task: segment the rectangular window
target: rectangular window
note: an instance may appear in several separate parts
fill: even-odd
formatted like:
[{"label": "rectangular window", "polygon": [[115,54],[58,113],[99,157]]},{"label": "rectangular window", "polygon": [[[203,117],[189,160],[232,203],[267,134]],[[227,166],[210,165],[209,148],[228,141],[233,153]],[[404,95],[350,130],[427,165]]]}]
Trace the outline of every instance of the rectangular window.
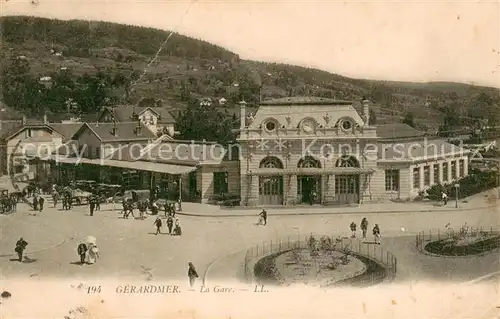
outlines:
[{"label": "rectangular window", "polygon": [[413,170],[413,188],[415,189],[419,189],[420,185],[420,169],[419,167],[415,167]]},{"label": "rectangular window", "polygon": [[430,184],[430,166],[426,165],[428,166],[424,166],[424,186],[429,186]]},{"label": "rectangular window", "polygon": [[433,182],[434,184],[438,184],[440,183],[439,180],[439,172],[440,174],[439,168],[439,164],[434,164],[433,167],[434,175],[433,179],[434,178]]},{"label": "rectangular window", "polygon": [[448,181],[448,163],[444,163],[442,164],[443,176],[443,183],[447,183]]},{"label": "rectangular window", "polygon": [[451,176],[452,180],[455,180],[457,176],[456,163],[456,162],[454,159],[451,163]]},{"label": "rectangular window", "polygon": [[215,172],[213,173],[214,191],[214,195],[225,194],[229,193],[228,192],[228,173],[226,172]]},{"label": "rectangular window", "polygon": [[25,137],[28,138],[29,138],[33,137],[33,133],[31,129],[26,129],[25,133]]},{"label": "rectangular window", "polygon": [[462,158],[460,161],[459,159],[459,177],[464,177],[465,175],[465,162]]},{"label": "rectangular window", "polygon": [[95,152],[96,159],[97,158],[101,158],[101,152],[100,147],[96,147]]},{"label": "rectangular window", "polygon": [[385,187],[386,191],[399,191],[399,187],[400,171],[396,169],[387,169],[389,170],[385,170]]},{"label": "rectangular window", "polygon": [[149,119],[149,122],[152,126],[154,123],[154,117],[151,115]]}]

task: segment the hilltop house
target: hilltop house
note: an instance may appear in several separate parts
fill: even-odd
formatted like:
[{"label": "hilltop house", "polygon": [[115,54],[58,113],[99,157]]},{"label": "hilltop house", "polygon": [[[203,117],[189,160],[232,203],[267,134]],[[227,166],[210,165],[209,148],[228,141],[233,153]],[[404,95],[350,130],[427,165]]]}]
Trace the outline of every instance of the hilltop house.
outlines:
[{"label": "hilltop house", "polygon": [[175,121],[167,107],[147,107],[125,106],[115,106],[113,107],[105,107],[97,117],[97,121],[106,123],[117,122],[129,122],[138,120],[143,124],[148,127],[149,130],[156,134],[160,131],[165,130],[172,137],[175,133]]}]

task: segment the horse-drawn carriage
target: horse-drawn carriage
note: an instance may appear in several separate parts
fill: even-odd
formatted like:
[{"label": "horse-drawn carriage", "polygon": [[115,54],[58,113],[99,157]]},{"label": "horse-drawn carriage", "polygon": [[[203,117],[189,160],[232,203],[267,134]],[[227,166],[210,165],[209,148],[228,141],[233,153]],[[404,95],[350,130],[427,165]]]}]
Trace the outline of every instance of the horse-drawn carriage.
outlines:
[{"label": "horse-drawn carriage", "polygon": [[13,209],[13,204],[14,206],[13,199],[10,195],[9,197],[9,193],[8,189],[0,189],[0,213],[4,213],[11,212]]},{"label": "horse-drawn carriage", "polygon": [[89,202],[89,198],[92,194],[90,192],[86,192],[76,188],[73,188],[68,186],[59,189],[58,192],[62,198],[68,197],[71,199],[71,203],[75,205],[81,205],[88,204]]}]

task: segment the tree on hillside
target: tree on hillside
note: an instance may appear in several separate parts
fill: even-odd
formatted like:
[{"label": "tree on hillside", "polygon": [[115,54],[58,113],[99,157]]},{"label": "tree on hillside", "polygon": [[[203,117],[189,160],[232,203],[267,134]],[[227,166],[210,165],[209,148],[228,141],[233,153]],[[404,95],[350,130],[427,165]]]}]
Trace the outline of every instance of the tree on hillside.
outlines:
[{"label": "tree on hillside", "polygon": [[176,119],[177,130],[180,132],[178,138],[185,140],[200,140],[215,141],[224,145],[228,144],[234,140],[234,135],[232,131],[233,126],[232,121],[232,117],[217,110],[216,105],[201,105],[197,99],[191,99],[188,104],[188,107],[179,114]]},{"label": "tree on hillside", "polygon": [[461,124],[461,122],[456,110],[456,108],[459,106],[454,103],[453,104],[446,106],[443,111],[445,112],[442,125],[439,128],[439,132],[437,133],[441,136],[445,137],[450,136],[452,135],[452,131],[457,129]]},{"label": "tree on hillside", "polygon": [[406,114],[402,122],[403,123],[408,125],[412,127],[415,127],[414,118],[413,113],[410,112]]},{"label": "tree on hillside", "polygon": [[28,61],[20,57],[14,57],[7,63],[2,66],[1,74],[1,93],[3,101],[9,106],[13,106],[25,112],[36,114],[41,108],[42,97],[45,87],[35,78],[30,74],[31,68]]}]

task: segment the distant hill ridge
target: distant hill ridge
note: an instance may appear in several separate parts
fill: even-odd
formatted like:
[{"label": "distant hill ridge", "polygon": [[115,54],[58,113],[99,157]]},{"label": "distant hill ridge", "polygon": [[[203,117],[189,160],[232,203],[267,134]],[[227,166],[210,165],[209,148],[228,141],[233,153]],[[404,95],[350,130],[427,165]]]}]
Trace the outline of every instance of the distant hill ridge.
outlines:
[{"label": "distant hill ridge", "polygon": [[[400,122],[406,113],[412,112],[416,120],[430,126],[441,121],[443,106],[459,99],[464,105],[460,109],[467,109],[467,104],[480,93],[498,95],[500,90],[493,88],[474,86],[466,84],[441,82],[423,83],[380,81],[354,79],[320,70],[290,65],[243,60],[235,53],[204,41],[174,33],[156,61],[148,70],[146,76],[131,86],[139,78],[147,64],[171,32],[163,30],[105,22],[74,20],[67,21],[25,16],[0,17],[0,35],[2,39],[2,49],[0,55],[0,65],[6,65],[16,57],[24,56],[29,63],[31,74],[35,77],[58,77],[64,69],[73,79],[101,72],[107,76],[112,97],[122,102],[125,97],[128,103],[136,103],[142,98],[162,99],[175,107],[181,107],[189,98],[210,97],[216,101],[223,97],[229,102],[224,107],[231,108],[242,98],[255,105],[262,99],[301,95],[359,101],[363,97],[371,98],[375,103],[379,122]],[[51,112],[67,111],[60,100],[48,103]],[[3,101],[10,107],[17,109],[21,107],[3,97]],[[95,111],[97,101],[85,110]]]}]

